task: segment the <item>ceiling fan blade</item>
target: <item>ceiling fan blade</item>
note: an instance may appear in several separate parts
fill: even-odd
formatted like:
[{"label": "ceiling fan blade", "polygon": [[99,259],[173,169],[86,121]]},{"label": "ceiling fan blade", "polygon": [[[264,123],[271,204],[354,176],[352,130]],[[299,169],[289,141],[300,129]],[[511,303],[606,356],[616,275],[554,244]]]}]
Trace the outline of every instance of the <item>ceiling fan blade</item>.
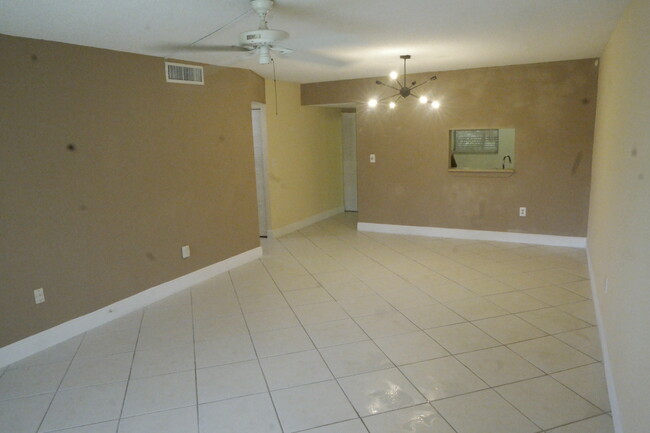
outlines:
[{"label": "ceiling fan blade", "polygon": [[284,47],[278,46],[269,46],[270,50],[275,51],[282,55],[290,54],[294,52],[294,51],[295,50]]},{"label": "ceiling fan blade", "polygon": [[255,58],[257,54],[256,50],[250,50],[252,51],[234,53],[232,54],[224,54],[219,57],[224,57],[217,62],[218,66],[226,66],[226,67],[238,65],[240,66],[248,64],[251,60],[251,59]]},{"label": "ceiling fan blade", "polygon": [[239,46],[217,45],[171,45],[167,46],[170,50],[181,51],[208,52],[247,52],[252,50],[249,48]]},{"label": "ceiling fan blade", "polygon": [[290,56],[299,61],[301,61],[320,64],[330,66],[337,66],[335,67],[345,66],[350,64],[351,62],[328,56],[307,51],[298,50]]},{"label": "ceiling fan blade", "polygon": [[[304,2],[294,1],[289,4],[282,2],[274,7],[269,13],[269,22],[277,20],[282,22],[291,21],[306,24],[311,27],[322,28],[332,31],[343,32],[349,32],[350,29],[355,29],[361,26],[365,27],[368,23],[359,22],[358,17],[349,17],[344,11],[348,6],[345,1],[340,1],[341,4],[345,4],[346,8],[333,8],[326,1],[312,2]],[[375,28],[377,23],[372,23]]]}]

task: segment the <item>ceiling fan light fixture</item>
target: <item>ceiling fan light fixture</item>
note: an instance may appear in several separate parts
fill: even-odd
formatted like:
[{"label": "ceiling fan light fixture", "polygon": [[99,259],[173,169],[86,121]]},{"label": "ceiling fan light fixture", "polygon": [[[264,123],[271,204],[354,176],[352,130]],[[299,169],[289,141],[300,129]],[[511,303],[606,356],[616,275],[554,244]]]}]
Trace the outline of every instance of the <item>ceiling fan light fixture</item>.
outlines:
[{"label": "ceiling fan light fixture", "polygon": [[263,45],[259,47],[259,63],[262,64],[269,64],[271,61],[270,50],[268,45]]}]

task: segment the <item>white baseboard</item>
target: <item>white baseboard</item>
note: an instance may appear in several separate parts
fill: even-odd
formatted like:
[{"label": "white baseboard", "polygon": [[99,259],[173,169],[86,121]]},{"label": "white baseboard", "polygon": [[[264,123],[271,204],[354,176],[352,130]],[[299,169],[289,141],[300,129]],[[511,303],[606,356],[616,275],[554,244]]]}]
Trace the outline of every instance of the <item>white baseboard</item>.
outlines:
[{"label": "white baseboard", "polygon": [[613,373],[612,373],[606,337],[604,330],[603,321],[600,305],[599,293],[597,289],[595,274],[592,263],[589,249],[587,245],[587,251],[588,266],[593,303],[594,303],[597,324],[601,345],[603,359],[603,363],[608,393],[613,423],[616,433],[623,433],[623,428],[620,416],[620,409],[618,403],[618,399],[614,383]]},{"label": "white baseboard", "polygon": [[300,221],[295,222],[277,229],[267,231],[268,238],[277,238],[298,230],[321,221],[329,218],[340,213],[344,212],[344,207],[340,207],[315,215]]},{"label": "white baseboard", "polygon": [[362,231],[394,234],[411,235],[460,239],[493,241],[567,247],[582,248],[586,248],[586,238],[582,237],[574,237],[550,235],[509,232],[503,232],[476,230],[455,229],[432,227],[411,226],[401,225],[382,224],[359,222],[357,225],[357,230]]},{"label": "white baseboard", "polygon": [[0,348],[0,368],[78,335],[179,292],[213,277],[262,257],[262,247],[253,249],[151,288],[90,313],[71,320],[4,347]]}]

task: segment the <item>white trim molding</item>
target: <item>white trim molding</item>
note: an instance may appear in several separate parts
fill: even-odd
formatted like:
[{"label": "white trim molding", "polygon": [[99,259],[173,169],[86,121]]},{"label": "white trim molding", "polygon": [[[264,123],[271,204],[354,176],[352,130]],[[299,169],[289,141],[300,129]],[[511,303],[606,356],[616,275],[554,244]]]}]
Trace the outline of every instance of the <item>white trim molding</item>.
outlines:
[{"label": "white trim molding", "polygon": [[340,213],[344,212],[344,207],[338,207],[310,217],[303,220],[292,223],[277,229],[267,230],[268,238],[277,238],[306,227],[329,218]]},{"label": "white trim molding", "polygon": [[15,362],[78,335],[132,312],[138,310],[151,304],[218,275],[262,257],[262,248],[258,247],[172,280],[153,287],[95,311],[71,320],[11,344],[0,349],[0,368]]},{"label": "white trim molding", "polygon": [[503,232],[476,230],[455,229],[445,228],[383,224],[360,222],[357,225],[357,230],[360,231],[407,235],[461,239],[491,241],[496,241],[542,245],[581,248],[586,248],[586,238],[582,237],[574,237],[551,235],[522,233],[514,232]]},{"label": "white trim molding", "polygon": [[599,291],[597,290],[596,277],[591,258],[588,244],[586,250],[592,297],[594,306],[603,359],[603,365],[611,410],[612,420],[615,428],[615,432],[619,433],[623,433],[623,428],[615,385],[606,337],[604,330],[603,318],[601,313]]}]

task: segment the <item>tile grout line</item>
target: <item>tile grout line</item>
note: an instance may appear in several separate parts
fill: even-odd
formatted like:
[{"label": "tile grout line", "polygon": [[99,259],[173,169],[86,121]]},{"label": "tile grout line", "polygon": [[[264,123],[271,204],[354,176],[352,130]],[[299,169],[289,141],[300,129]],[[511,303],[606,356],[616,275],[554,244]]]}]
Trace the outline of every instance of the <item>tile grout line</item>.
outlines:
[{"label": "tile grout line", "polygon": [[[271,402],[281,433],[284,433],[284,428],[282,425],[276,405],[273,399],[266,375],[261,365],[260,359],[257,352],[247,320],[242,308],[240,299],[235,283],[233,279],[230,270],[228,273],[228,277],[239,306],[248,334],[249,340],[255,354],[256,359],[258,367],[259,368],[265,383],[269,399]],[[266,269],[262,261],[258,259],[257,261]]]},{"label": "tile grout line", "polygon": [[132,375],[135,358],[137,351],[141,333],[142,329],[142,325],[144,320],[145,308],[142,309],[142,314],[140,318],[140,323],[138,329],[138,335],[136,339],[133,351],[133,356],[131,361],[131,365],[129,370],[129,374],[127,379],[121,406],[120,413],[118,417],[118,422],[116,428],[116,433],[119,432],[120,425],[122,421],[122,414],[123,414],[129,387],[131,384],[131,375]]},{"label": "tile grout line", "polygon": [[[276,287],[292,312],[297,319],[301,327],[314,347],[314,350],[318,353],[321,360],[328,370],[334,380],[337,384],[339,390],[345,397],[348,403],[364,426],[368,431],[368,429],[358,411],[352,403],[350,399],[343,389],[338,379],[324,359],[322,354],[310,335],[307,331],[302,323],[298,318],[292,305],[288,301],[283,291],[280,290],[275,279],[269,271],[266,265],[262,261],[262,265],[273,281]],[[303,266],[306,272],[313,278],[313,274]],[[291,256],[295,258],[294,254],[283,246]],[[339,422],[344,422],[349,420],[342,420],[331,424],[335,424]],[[311,429],[322,426],[316,426],[309,429]],[[293,388],[301,386],[306,386],[304,385],[300,385]],[[326,381],[330,381],[333,379],[329,379]],[[321,381],[316,383],[322,383]],[[305,385],[311,385],[310,383]],[[286,388],[291,389],[292,387]]]},{"label": "tile grout line", "polygon": [[[556,374],[561,372],[555,372],[557,373],[548,374],[549,377],[563,387],[571,392],[575,393],[579,397],[601,412],[599,415],[601,415],[608,412],[608,411],[602,409],[594,403],[585,397],[584,397],[573,390],[569,387],[552,376],[552,374]],[[587,364],[590,365],[594,365],[592,364]],[[569,370],[565,370],[563,371],[567,371]]]},{"label": "tile grout line", "polygon": [[192,287],[189,288],[190,300],[190,306],[192,325],[192,344],[194,367],[195,396],[196,402],[196,429],[197,433],[200,431],[200,427],[199,404],[200,404],[198,392],[199,389],[198,384],[198,370],[197,366],[196,345],[195,325],[194,308],[194,292]]},{"label": "tile grout line", "polygon": [[74,354],[70,360],[65,372],[61,378],[58,385],[56,390],[53,394],[47,409],[44,413],[38,426],[35,432],[39,432],[42,427],[46,417],[49,412],[51,408],[55,398],[61,388],[61,386],[73,362],[76,357],[83,342],[87,336],[87,331],[81,340],[74,353]]},{"label": "tile grout line", "polygon": [[592,419],[597,418],[604,415],[609,415],[611,418],[611,415],[607,412],[603,412],[603,413],[591,416],[588,417],[581,420],[574,421],[556,426],[549,428],[551,429],[543,430],[544,433],[550,432],[556,429],[568,426]]}]

